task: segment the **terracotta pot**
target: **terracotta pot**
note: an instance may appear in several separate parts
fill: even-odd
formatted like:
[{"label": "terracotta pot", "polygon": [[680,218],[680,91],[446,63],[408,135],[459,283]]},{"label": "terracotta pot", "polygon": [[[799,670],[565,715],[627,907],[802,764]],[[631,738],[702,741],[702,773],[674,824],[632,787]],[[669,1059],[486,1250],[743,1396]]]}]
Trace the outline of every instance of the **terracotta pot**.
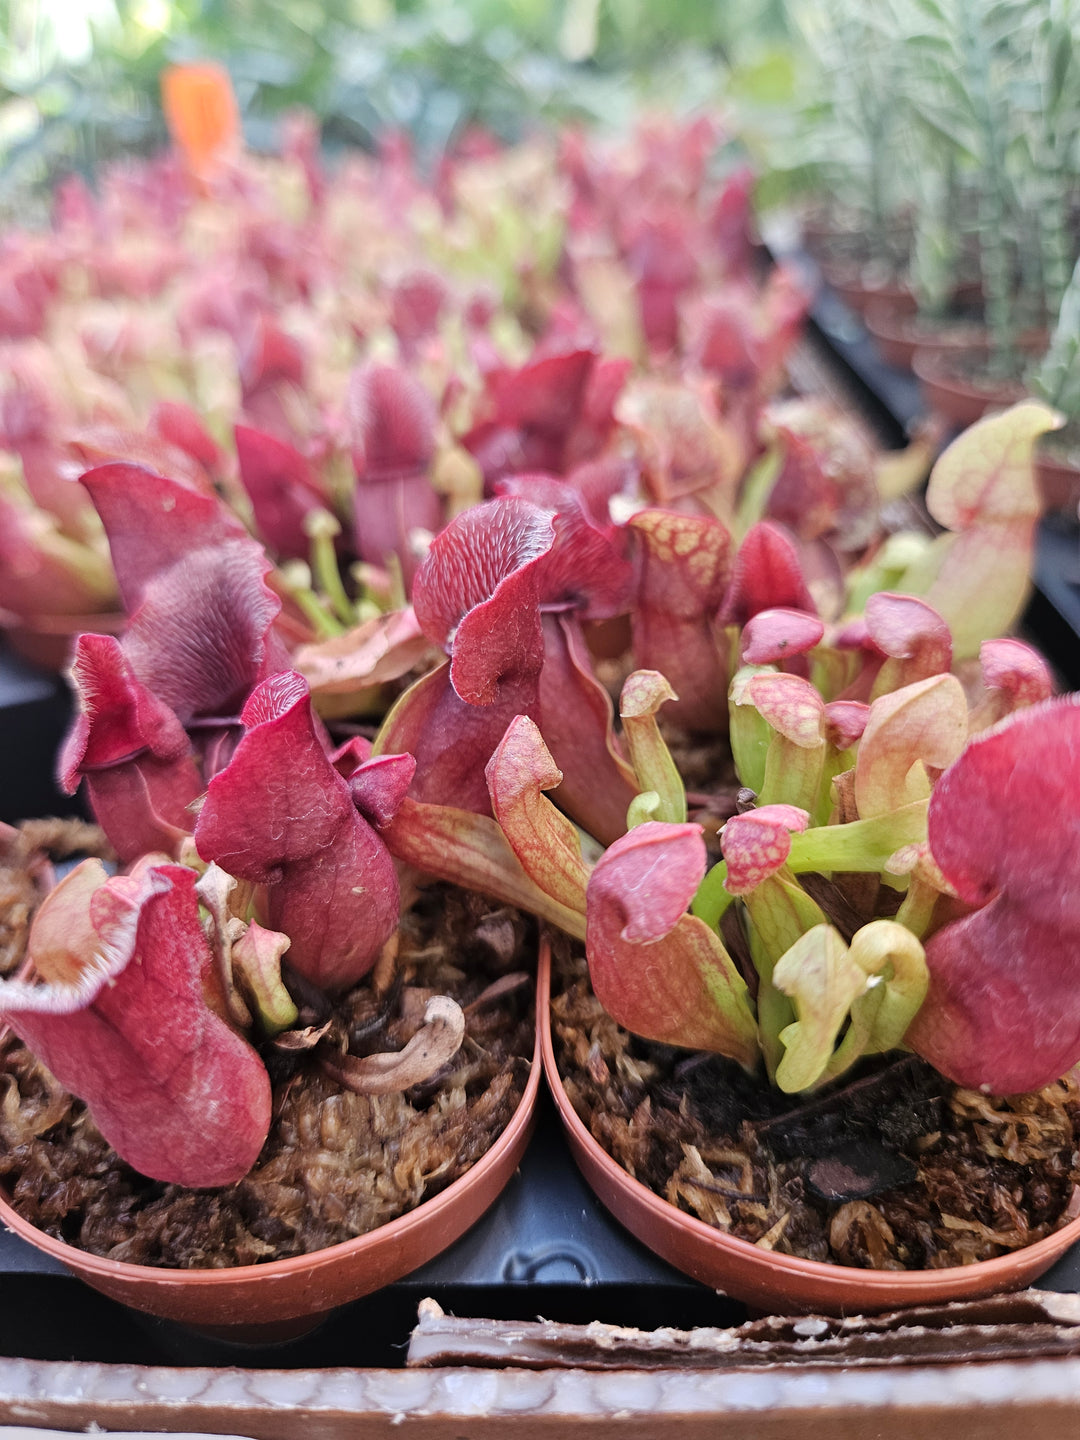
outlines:
[{"label": "terracotta pot", "polygon": [[1064,512],[1075,518],[1080,504],[1080,466],[1049,452],[1043,452],[1036,455],[1036,478],[1046,510]]},{"label": "terracotta pot", "polygon": [[316,1252],[263,1264],[223,1269],[189,1270],[158,1268],[110,1260],[81,1251],[36,1229],[17,1213],[0,1192],[0,1222],[61,1263],[98,1291],[135,1309],[229,1339],[264,1343],[299,1335],[318,1324],[331,1311],[403,1277],[446,1249],[470,1228],[492,1204],[516,1171],[533,1129],[542,1068],[538,1034],[528,1081],[516,1111],[497,1141],[466,1174],[414,1210],[362,1236]]},{"label": "terracotta pot", "polygon": [[929,407],[957,429],[966,428],[992,410],[1005,408],[1027,397],[1026,389],[1020,381],[999,380],[962,373],[954,362],[959,359],[969,362],[986,357],[985,347],[966,347],[946,353],[934,354],[916,349],[911,366],[919,381],[924,399]]},{"label": "terracotta pot", "polygon": [[985,328],[974,322],[947,322],[937,325],[922,322],[917,316],[898,314],[873,306],[863,318],[865,327],[873,339],[880,354],[887,364],[901,370],[910,370],[917,350],[927,353],[939,354],[965,350],[985,340]]},{"label": "terracotta pot", "polygon": [[82,633],[120,634],[128,617],[122,612],[110,612],[79,615],[51,615],[23,616],[0,610],[0,625],[12,650],[22,658],[44,670],[60,673],[70,662],[76,637]]},{"label": "terracotta pot", "polygon": [[[1027,397],[1028,391],[1020,381],[998,381],[957,374],[950,357],[985,355],[985,347],[956,346],[935,351],[919,346],[911,363],[927,405],[956,429],[965,428],[993,409],[1003,408]],[[1036,455],[1036,478],[1045,511],[1075,515],[1080,504],[1080,466],[1050,451],[1042,451]],[[1033,333],[1022,339],[1022,347],[1036,352],[1045,341],[1045,335]]]},{"label": "terracotta pot", "polygon": [[573,1108],[556,1068],[550,1018],[550,950],[542,947],[538,980],[537,1011],[544,1068],[576,1163],[599,1199],[632,1234],[679,1270],[759,1310],[780,1313],[808,1312],[835,1314],[883,1311],[899,1307],[975,1298],[1023,1288],[1047,1270],[1080,1236],[1080,1217],[1043,1240],[1012,1254],[962,1267],[916,1271],[874,1271],[812,1261],[767,1250],[713,1228],[667,1202],[631,1176],[598,1144]]},{"label": "terracotta pot", "polygon": [[861,316],[867,315],[871,309],[894,315],[913,315],[918,308],[914,293],[907,284],[894,278],[874,277],[867,267],[854,264],[824,262],[821,267],[823,276],[830,288],[854,311]]},{"label": "terracotta pot", "polygon": [[822,264],[836,264],[852,263],[866,259],[868,250],[868,242],[863,231],[824,216],[803,217],[799,227],[799,231],[803,247]]}]

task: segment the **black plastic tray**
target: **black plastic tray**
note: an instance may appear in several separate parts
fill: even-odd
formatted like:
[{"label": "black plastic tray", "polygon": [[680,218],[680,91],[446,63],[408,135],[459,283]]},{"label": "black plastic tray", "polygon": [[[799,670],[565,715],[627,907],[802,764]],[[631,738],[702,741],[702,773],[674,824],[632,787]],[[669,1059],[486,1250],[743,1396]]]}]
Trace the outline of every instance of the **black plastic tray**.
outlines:
[{"label": "black plastic tray", "polygon": [[[545,1097],[536,1134],[516,1175],[489,1213],[457,1244],[406,1279],[338,1311],[316,1331],[283,1344],[250,1346],[208,1338],[171,1323],[144,1317],[97,1294],[12,1233],[0,1231],[0,1356],[62,1361],[69,1360],[180,1366],[239,1365],[249,1368],[315,1367],[363,1364],[370,1369],[401,1366],[419,1300],[431,1295],[450,1313],[498,1318],[545,1318],[580,1323],[596,1320],[643,1327],[739,1324],[748,1315],[745,1307],[690,1279],[656,1258],[609,1217],[580,1177],[565,1144],[553,1105]],[[1043,1289],[1080,1291],[1080,1247],[1075,1247],[1039,1283]]]},{"label": "black plastic tray", "polygon": [[68,688],[63,678],[39,670],[21,660],[0,642],[0,821],[10,823],[26,817],[83,814],[77,799],[62,794],[56,786],[54,775],[57,752],[71,719],[72,705]]},{"label": "black plastic tray", "polygon": [[645,1327],[737,1324],[747,1315],[744,1307],[685,1277],[656,1258],[606,1215],[579,1175],[564,1142],[555,1109],[545,1096],[537,1130],[520,1168],[491,1211],[453,1247],[404,1280],[340,1310],[316,1331],[286,1343],[252,1346],[203,1337],[174,1324],[142,1316],[97,1294],[11,1232],[0,1230],[0,1355],[33,1359],[181,1365],[240,1365],[253,1368],[308,1367],[359,1364],[375,1368],[400,1366],[420,1299],[431,1295],[449,1312],[498,1318],[546,1318],[583,1323],[596,1319]]}]

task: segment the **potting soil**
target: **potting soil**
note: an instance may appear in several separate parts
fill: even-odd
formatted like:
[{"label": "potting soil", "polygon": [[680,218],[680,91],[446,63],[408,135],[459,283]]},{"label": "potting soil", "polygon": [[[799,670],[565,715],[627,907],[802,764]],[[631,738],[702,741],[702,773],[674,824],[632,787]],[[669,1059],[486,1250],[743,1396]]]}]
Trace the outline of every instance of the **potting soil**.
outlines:
[{"label": "potting soil", "polygon": [[760,1246],[813,1260],[873,1269],[931,1269],[972,1263],[1030,1245],[1075,1217],[1080,1202],[1080,1086],[1075,1075],[1032,1095],[997,1099],[953,1086],[915,1055],[880,1056],[819,1094],[785,1096],[723,1058],[638,1040],[613,1022],[593,995],[583,954],[568,942],[555,940],[552,1027],[560,1073],[575,1110],[603,1148],[642,1184],[706,1223]]},{"label": "potting soil", "polygon": [[[319,1048],[297,1052],[261,1048],[273,1081],[274,1116],[269,1137],[254,1169],[234,1187],[198,1192],[146,1179],[129,1168],[102,1139],[84,1105],[68,1095],[10,1034],[0,1056],[0,1177],[19,1213],[40,1229],[94,1254],[138,1264],[186,1268],[241,1266],[309,1253],[361,1235],[416,1207],[465,1173],[493,1144],[511,1117],[525,1088],[534,1041],[533,986],[530,982],[466,1011],[466,1038],[457,1056],[432,1079],[402,1094],[371,1096],[352,1093],[321,1071]],[[446,993],[468,1008],[498,978],[531,968],[535,944],[532,922],[476,896],[440,886],[424,893],[403,921],[396,980],[382,997],[366,981],[336,1004],[331,1023],[356,1055],[401,1049],[415,1030],[426,996]]]}]

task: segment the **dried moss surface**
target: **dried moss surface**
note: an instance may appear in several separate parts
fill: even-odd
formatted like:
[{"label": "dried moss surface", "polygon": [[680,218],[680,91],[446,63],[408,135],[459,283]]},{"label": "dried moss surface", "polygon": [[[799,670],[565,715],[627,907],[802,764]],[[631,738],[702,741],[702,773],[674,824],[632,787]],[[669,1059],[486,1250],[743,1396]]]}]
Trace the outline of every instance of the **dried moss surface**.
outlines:
[{"label": "dried moss surface", "polygon": [[18,827],[0,825],[0,974],[9,974],[22,960],[33,911],[55,880],[51,862],[79,853],[107,857],[112,854],[103,833],[97,826],[70,819],[42,819],[22,822]]},{"label": "dried moss surface", "polygon": [[1080,1087],[1074,1077],[1031,1095],[1000,1100],[952,1086],[916,1057],[893,1058],[829,1093],[804,1099],[781,1095],[751,1080],[732,1062],[637,1040],[613,1022],[590,991],[584,957],[557,943],[552,1011],[555,1047],[567,1094],[595,1138],[630,1174],[680,1208],[717,1228],[778,1252],[863,1268],[896,1269],[941,1268],[991,1258],[1035,1242],[1067,1223],[1080,1206]]},{"label": "dried moss surface", "polygon": [[[528,1077],[534,1037],[533,987],[531,982],[467,1012],[466,1043],[445,1071],[406,1093],[371,1097],[352,1093],[322,1074],[314,1054],[264,1052],[274,1083],[274,1124],[257,1164],[238,1186],[197,1192],[148,1180],[129,1169],[103,1141],[84,1106],[67,1095],[12,1036],[0,1056],[0,1175],[19,1213],[46,1232],[100,1256],[139,1264],[185,1268],[224,1268],[308,1253],[359,1236],[414,1208],[458,1178],[491,1147],[515,1111]],[[450,994],[467,1008],[498,978],[532,967],[533,927],[517,914],[461,892],[438,886],[421,897],[402,926],[397,983],[380,999],[365,982],[336,1006],[335,1018],[358,1054],[403,1048],[429,993]]]}]

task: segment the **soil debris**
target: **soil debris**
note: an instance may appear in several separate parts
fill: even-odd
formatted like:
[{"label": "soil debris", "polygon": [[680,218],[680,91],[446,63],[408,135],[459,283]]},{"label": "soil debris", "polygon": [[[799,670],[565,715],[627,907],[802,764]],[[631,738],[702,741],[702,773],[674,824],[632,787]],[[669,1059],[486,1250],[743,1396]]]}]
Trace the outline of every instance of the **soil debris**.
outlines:
[{"label": "soil debris", "polygon": [[52,863],[79,854],[109,858],[113,854],[100,827],[79,820],[50,818],[25,821],[16,827],[0,823],[0,974],[10,974],[22,962],[33,912],[55,880]]}]

